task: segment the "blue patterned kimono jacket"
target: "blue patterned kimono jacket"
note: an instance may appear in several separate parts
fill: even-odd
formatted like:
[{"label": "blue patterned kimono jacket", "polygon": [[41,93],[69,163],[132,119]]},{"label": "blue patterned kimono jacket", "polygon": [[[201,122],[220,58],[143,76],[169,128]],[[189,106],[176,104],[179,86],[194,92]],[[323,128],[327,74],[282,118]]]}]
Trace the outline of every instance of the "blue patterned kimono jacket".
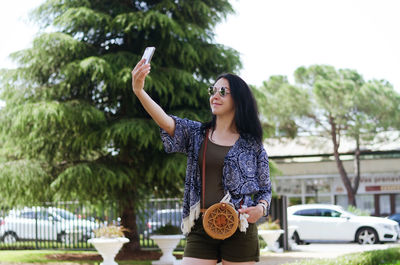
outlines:
[{"label": "blue patterned kimono jacket", "polygon": [[[224,160],[222,182],[225,193],[230,192],[232,202],[237,210],[243,205],[248,206],[254,206],[261,200],[266,200],[270,206],[271,196],[271,184],[269,176],[269,164],[267,154],[262,144],[257,142],[252,136],[246,135],[241,135],[233,147],[229,150]],[[200,149],[205,136],[204,131],[202,131],[200,122],[180,118],[175,116],[171,116],[175,121],[176,126],[173,138],[161,128],[161,137],[166,153],[179,152],[187,154],[187,166],[184,193],[183,208],[182,232],[187,235],[193,226],[195,221],[200,216],[201,184],[201,179],[200,168],[198,162]]]}]

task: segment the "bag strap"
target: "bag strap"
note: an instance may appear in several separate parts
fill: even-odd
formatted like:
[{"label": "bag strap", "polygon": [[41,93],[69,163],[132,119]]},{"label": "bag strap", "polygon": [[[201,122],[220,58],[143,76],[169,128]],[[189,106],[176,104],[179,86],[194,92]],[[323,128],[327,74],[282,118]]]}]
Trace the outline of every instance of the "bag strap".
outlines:
[{"label": "bag strap", "polygon": [[203,205],[203,209],[205,209],[205,176],[206,164],[205,166],[206,160],[206,153],[208,138],[208,131],[207,129],[204,141],[203,157],[202,166],[202,187]]}]

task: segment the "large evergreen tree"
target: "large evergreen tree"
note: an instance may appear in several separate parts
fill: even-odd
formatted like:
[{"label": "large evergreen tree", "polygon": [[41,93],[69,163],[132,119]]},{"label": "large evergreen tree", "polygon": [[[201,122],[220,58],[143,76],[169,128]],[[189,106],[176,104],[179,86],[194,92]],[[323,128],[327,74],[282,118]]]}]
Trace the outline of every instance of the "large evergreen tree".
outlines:
[{"label": "large evergreen tree", "polygon": [[213,29],[216,24],[233,10],[228,0],[153,0],[141,1],[119,0],[48,0],[32,13],[32,17],[42,25],[43,32],[34,40],[31,48],[17,52],[12,55],[18,64],[19,68],[1,71],[1,99],[6,102],[6,107],[1,110],[0,192],[3,203],[13,205],[57,200],[76,199],[98,204],[112,202],[118,205],[122,219],[122,225],[131,230],[127,234],[130,240],[124,250],[138,250],[139,244],[135,219],[135,207],[146,194],[152,193],[158,196],[178,195],[182,193],[185,170],[184,156],[165,156],[159,136],[158,128],[146,113],[131,91],[131,70],[139,60],[146,46],[153,46],[157,48],[152,61],[152,72],[147,79],[145,88],[156,101],[169,113],[200,120],[210,119],[206,88],[219,73],[238,70],[240,63],[237,51],[215,43]]}]

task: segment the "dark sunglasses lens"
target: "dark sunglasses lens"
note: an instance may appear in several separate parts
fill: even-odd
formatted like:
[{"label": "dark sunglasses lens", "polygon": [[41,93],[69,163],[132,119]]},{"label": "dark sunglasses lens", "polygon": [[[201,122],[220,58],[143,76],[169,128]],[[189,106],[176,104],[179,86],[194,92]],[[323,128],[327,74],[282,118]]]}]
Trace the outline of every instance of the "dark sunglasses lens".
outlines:
[{"label": "dark sunglasses lens", "polygon": [[210,86],[208,89],[208,94],[211,96],[215,94],[214,89],[214,87]]},{"label": "dark sunglasses lens", "polygon": [[219,91],[220,91],[220,94],[223,98],[226,94],[226,88],[225,87],[221,87]]}]

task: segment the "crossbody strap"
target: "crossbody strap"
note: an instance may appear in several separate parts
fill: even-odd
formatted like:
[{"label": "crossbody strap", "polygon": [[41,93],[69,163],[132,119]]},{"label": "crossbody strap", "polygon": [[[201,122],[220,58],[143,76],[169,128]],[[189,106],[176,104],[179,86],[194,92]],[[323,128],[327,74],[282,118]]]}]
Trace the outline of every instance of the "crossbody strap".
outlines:
[{"label": "crossbody strap", "polygon": [[206,159],[206,153],[208,138],[208,131],[207,129],[204,141],[203,157],[202,166],[202,187],[203,205],[203,209],[205,209],[205,181]]}]

